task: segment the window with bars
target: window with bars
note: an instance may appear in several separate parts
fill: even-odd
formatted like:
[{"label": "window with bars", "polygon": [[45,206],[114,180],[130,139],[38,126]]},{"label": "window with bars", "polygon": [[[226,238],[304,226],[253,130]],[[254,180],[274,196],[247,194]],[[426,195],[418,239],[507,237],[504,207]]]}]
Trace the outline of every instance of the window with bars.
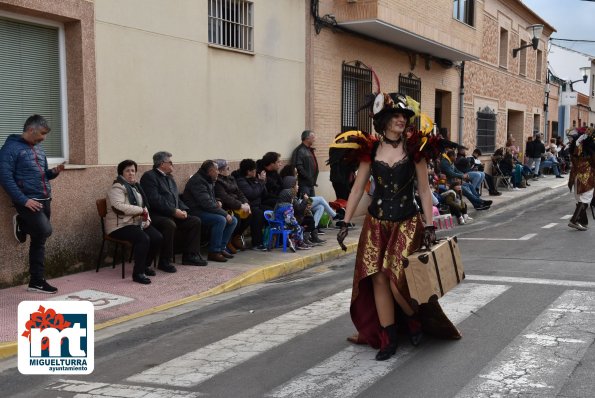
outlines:
[{"label": "window with bars", "polygon": [[208,24],[208,35],[209,43],[231,48],[253,52],[253,3],[245,0],[208,0],[209,23]]},{"label": "window with bars", "polygon": [[10,134],[21,134],[25,119],[34,114],[40,114],[46,118],[51,128],[51,132],[41,144],[48,158],[64,159],[65,155],[65,131],[62,121],[62,97],[60,69],[60,51],[59,28],[8,19],[0,17],[0,147]]},{"label": "window with bars", "polygon": [[496,113],[488,107],[479,110],[477,114],[477,146],[483,153],[491,153],[495,151],[496,125]]},{"label": "window with bars", "polygon": [[358,130],[372,133],[372,121],[369,115],[369,109],[359,109],[366,104],[367,97],[372,91],[372,73],[370,69],[363,67],[357,62],[355,66],[343,63],[342,72],[342,112],[341,125],[342,132],[353,130]]},{"label": "window with bars", "polygon": [[453,16],[454,18],[471,26],[474,26],[474,6],[475,0],[453,0]]},{"label": "window with bars", "polygon": [[[400,93],[410,97],[419,103],[421,109],[421,80],[411,73],[409,75],[405,75],[399,74],[398,91]],[[420,122],[419,118],[415,118],[418,130],[420,126]]]}]

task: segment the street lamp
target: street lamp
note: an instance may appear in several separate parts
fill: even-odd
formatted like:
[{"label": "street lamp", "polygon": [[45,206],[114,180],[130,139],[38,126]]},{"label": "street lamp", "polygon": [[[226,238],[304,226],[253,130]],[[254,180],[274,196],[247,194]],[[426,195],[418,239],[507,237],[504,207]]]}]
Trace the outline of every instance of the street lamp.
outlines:
[{"label": "street lamp", "polygon": [[586,83],[587,82],[590,71],[590,67],[588,65],[587,67],[583,67],[579,68],[580,71],[582,75],[582,79],[579,79],[574,81],[570,81],[570,88],[572,92],[573,90],[573,83],[580,82]]},{"label": "street lamp", "polygon": [[532,34],[532,38],[531,43],[512,50],[513,52],[513,58],[516,58],[519,51],[525,48],[531,47],[535,50],[537,50],[538,45],[544,26],[541,24],[534,24],[536,25],[531,25],[527,27],[527,31],[528,31]]}]

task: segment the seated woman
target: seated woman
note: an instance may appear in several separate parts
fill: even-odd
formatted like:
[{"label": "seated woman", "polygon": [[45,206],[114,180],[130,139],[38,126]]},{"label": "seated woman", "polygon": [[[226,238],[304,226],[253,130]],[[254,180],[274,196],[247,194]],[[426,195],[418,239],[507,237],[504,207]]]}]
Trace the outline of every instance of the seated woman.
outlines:
[{"label": "seated woman", "polygon": [[136,179],[137,163],[131,160],[125,160],[117,166],[118,176],[107,193],[107,214],[105,220],[106,231],[110,237],[117,239],[131,242],[134,247],[133,281],[143,284],[150,284],[151,280],[147,276],[155,276],[155,271],[151,269],[150,265],[160,249],[162,238],[161,233],[151,225],[151,220],[148,213],[147,200],[143,191]]},{"label": "seated woman", "polygon": [[251,210],[252,216],[250,219],[250,226],[251,244],[253,250],[267,250],[263,244],[264,210],[262,207],[262,202],[266,197],[266,171],[261,169],[257,176],[257,163],[252,159],[244,159],[240,162],[239,169],[231,174],[235,177],[238,186],[247,199]]},{"label": "seated woman", "polygon": [[233,214],[237,221],[237,225],[234,230],[230,241],[227,245],[227,249],[232,254],[236,254],[238,250],[244,250],[242,235],[246,229],[250,226],[251,218],[251,209],[248,200],[238,186],[234,177],[230,173],[230,168],[225,159],[217,159],[215,162],[218,168],[218,176],[214,188],[215,196],[221,203],[223,209]]},{"label": "seated woman", "polygon": [[552,172],[555,174],[556,178],[563,178],[560,173],[560,165],[557,159],[556,154],[556,150],[553,148],[547,148],[545,154],[545,160],[542,160],[540,167],[540,171],[545,168],[551,168]]},{"label": "seated woman", "polygon": [[[509,148],[500,148],[493,154],[493,161],[497,163],[500,171],[506,176],[512,176],[511,181],[513,185],[513,189],[516,190],[528,186],[528,180],[531,176],[525,173],[525,166],[522,165],[513,157],[512,152]],[[524,185],[522,182],[524,178],[525,180]]]}]

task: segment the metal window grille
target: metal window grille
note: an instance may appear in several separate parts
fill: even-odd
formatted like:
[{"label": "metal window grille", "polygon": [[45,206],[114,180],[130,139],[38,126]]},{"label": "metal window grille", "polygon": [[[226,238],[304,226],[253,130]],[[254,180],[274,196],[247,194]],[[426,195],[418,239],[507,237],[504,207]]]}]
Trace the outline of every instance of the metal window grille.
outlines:
[{"label": "metal window grille", "polygon": [[[414,74],[405,75],[399,74],[398,91],[400,93],[410,97],[420,103],[421,108],[421,79],[417,78]],[[417,117],[416,122],[417,129],[420,127],[420,121]]]},{"label": "metal window grille", "polygon": [[475,0],[453,0],[453,16],[454,18],[471,26],[474,26],[474,4]]},{"label": "metal window grille", "polygon": [[372,121],[369,115],[369,109],[364,109],[358,110],[366,103],[367,97],[372,91],[372,74],[371,70],[361,66],[357,61],[355,66],[343,63],[342,72],[342,112],[341,125],[342,132],[353,130],[358,130],[372,133]]},{"label": "metal window grille", "polygon": [[208,10],[209,14],[208,31],[208,35],[209,43],[247,51],[253,51],[253,3],[245,0],[208,0]]},{"label": "metal window grille", "polygon": [[492,153],[495,149],[496,127],[496,113],[488,107],[483,108],[485,109],[480,109],[477,114],[477,146],[483,153]]}]

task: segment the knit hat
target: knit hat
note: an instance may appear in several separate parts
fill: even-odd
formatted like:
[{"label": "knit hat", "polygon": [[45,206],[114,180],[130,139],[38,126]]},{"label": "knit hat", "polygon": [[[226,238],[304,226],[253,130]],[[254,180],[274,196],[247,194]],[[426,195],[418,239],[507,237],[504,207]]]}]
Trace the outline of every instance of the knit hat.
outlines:
[{"label": "knit hat", "polygon": [[282,180],[282,184],[284,189],[289,189],[295,186],[296,181],[296,177],[292,176],[284,176]]},{"label": "knit hat", "polygon": [[227,168],[228,164],[226,160],[222,159],[216,159],[214,161],[218,169],[219,170],[223,170]]}]

